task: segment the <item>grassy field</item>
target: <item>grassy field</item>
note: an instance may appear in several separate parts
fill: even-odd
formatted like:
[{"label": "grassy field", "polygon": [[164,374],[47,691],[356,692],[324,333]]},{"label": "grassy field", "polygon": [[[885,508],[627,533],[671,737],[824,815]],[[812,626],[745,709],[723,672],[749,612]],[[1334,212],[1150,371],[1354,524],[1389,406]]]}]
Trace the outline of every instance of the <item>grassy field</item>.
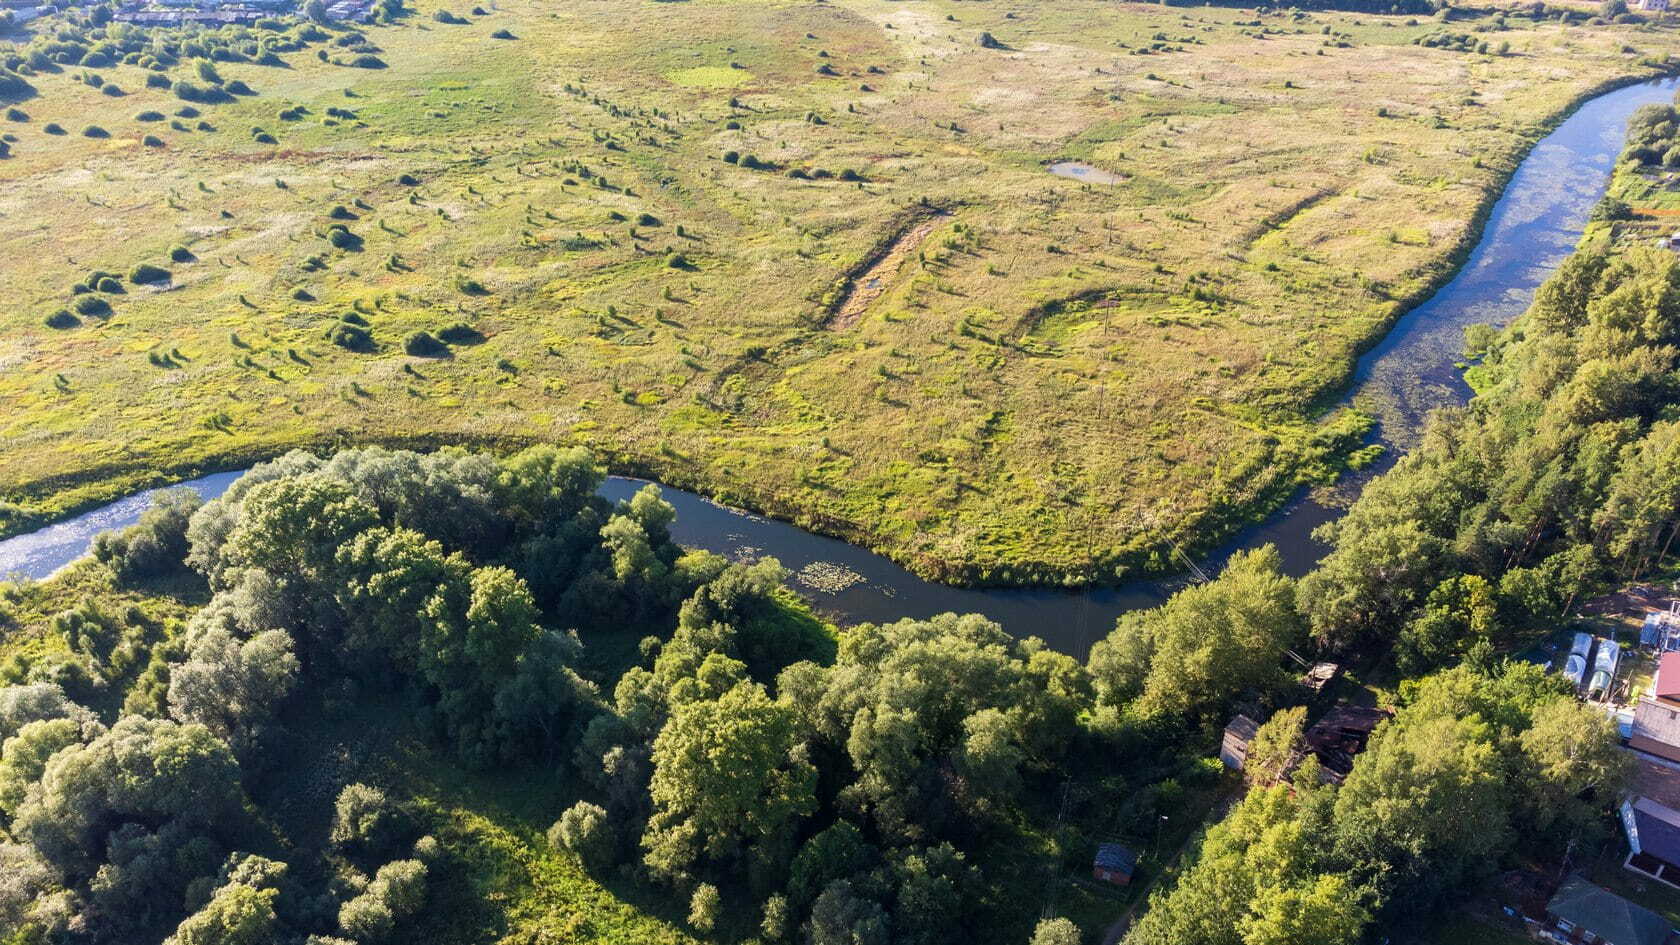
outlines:
[{"label": "grassy field", "polygon": [[[411,18],[367,31],[388,69],[359,70],[292,53],[286,67],[218,65],[259,94],[202,110],[185,132],[134,117],[183,105],[132,65],[96,70],[128,92],[115,99],[64,73],[38,76],[0,175],[0,529],[13,532],[69,508],[198,469],[232,466],[294,446],[368,442],[588,443],[616,464],[874,547],[932,577],[986,582],[1076,581],[1166,565],[1168,541],[1204,547],[1306,481],[1334,473],[1361,424],[1317,415],[1363,346],[1450,269],[1495,190],[1546,126],[1592,89],[1652,72],[1677,43],[1669,29],[1468,11],[1454,20],[1090,2],[1021,5],[877,0],[539,4],[510,0],[460,26],[438,23],[429,0]],[[59,330],[43,324],[93,271],[121,274],[144,262],[169,268],[171,279],[105,296],[112,311]],[[405,338],[463,322],[475,329],[440,358],[405,355]],[[1108,185],[1047,174],[1056,159],[1084,161],[1118,178]],[[371,329],[372,344],[350,351],[327,338],[351,312]],[[1490,44],[1487,54],[1413,44],[1444,32]],[[358,238],[329,242],[335,222]]]}]

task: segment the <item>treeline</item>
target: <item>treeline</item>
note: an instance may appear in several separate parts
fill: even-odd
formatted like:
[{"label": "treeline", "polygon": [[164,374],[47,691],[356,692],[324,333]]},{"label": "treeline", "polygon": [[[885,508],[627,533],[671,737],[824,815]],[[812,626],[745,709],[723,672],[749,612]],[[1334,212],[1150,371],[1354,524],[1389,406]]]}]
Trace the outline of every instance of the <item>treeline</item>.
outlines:
[{"label": "treeline", "polygon": [[1421,446],[1366,489],[1346,517],[1324,529],[1335,548],[1302,584],[1303,607],[1319,645],[1334,649],[1396,641],[1401,667],[1410,675],[1467,658],[1484,665],[1492,653],[1513,651],[1556,625],[1580,593],[1606,580],[1633,581],[1650,572],[1668,551],[1680,519],[1680,421],[1675,412],[1680,334],[1680,267],[1671,253],[1635,248],[1612,256],[1601,248],[1578,251],[1540,289],[1530,310],[1506,332],[1474,339],[1485,351],[1474,376],[1480,392],[1468,407],[1437,411]]},{"label": "treeline", "polygon": [[[587,452],[537,448],[503,459],[453,450],[427,455],[362,448],[324,459],[300,452],[257,467],[202,508],[188,493],[166,494],[133,529],[98,539],[94,555],[121,584],[188,581],[183,561],[210,593],[183,626],[160,626],[93,601],[56,615],[46,629],[68,649],[16,650],[0,669],[0,857],[0,940],[71,942],[400,942],[429,902],[429,879],[453,854],[395,786],[345,785],[335,801],[332,837],[323,844],[280,834],[273,811],[304,800],[283,794],[278,760],[311,733],[292,726],[318,704],[383,692],[401,694],[442,746],[468,766],[547,771],[578,785],[588,800],[555,812],[550,838],[603,878],[658,885],[683,903],[690,928],[825,945],[892,945],[1025,936],[1037,911],[1014,887],[1091,857],[1088,835],[1055,826],[1057,791],[1076,779],[1089,786],[1058,812],[1132,830],[1217,775],[1177,726],[1230,692],[1170,700],[1161,681],[1086,666],[974,615],[853,628],[836,638],[788,598],[776,563],[736,564],[671,542],[672,509],[651,486],[615,506],[596,495],[602,475]],[[1293,592],[1270,554],[1255,554],[1215,585],[1183,596],[1167,622],[1254,620],[1256,628],[1227,660],[1275,663],[1299,621],[1272,626]],[[629,666],[589,653],[591,639],[619,639],[628,627],[648,631]],[[1199,664],[1168,629],[1151,629],[1141,645],[1188,668]],[[1249,591],[1269,593],[1277,607],[1250,615]]]},{"label": "treeline", "polygon": [[[1573,842],[1586,849],[1608,838],[1609,821],[1604,813],[1629,762],[1617,745],[1613,724],[1601,710],[1579,703],[1556,676],[1528,663],[1512,663],[1490,676],[1462,666],[1407,684],[1399,714],[1380,727],[1341,788],[1321,781],[1315,759],[1296,769],[1292,784],[1258,785],[1204,838],[1197,856],[1169,891],[1153,895],[1148,911],[1126,936],[1125,945],[1355,945],[1370,928],[1393,929],[1416,922],[1496,871],[1515,853],[1555,862]],[[1282,743],[1300,738],[1300,716]]]},{"label": "treeline", "polygon": [[[1346,516],[1320,530],[1333,549],[1299,585],[1299,613],[1318,652],[1391,654],[1401,674],[1424,679],[1402,684],[1398,716],[1381,727],[1342,788],[1317,786],[1316,773],[1296,774],[1294,787],[1255,792],[1205,840],[1199,856],[1173,891],[1158,895],[1127,943],[1354,942],[1364,928],[1400,925],[1518,859],[1553,863],[1603,840],[1624,775],[1612,726],[1602,712],[1578,706],[1565,683],[1526,664],[1501,660],[1560,627],[1581,595],[1594,588],[1637,580],[1663,565],[1680,523],[1680,267],[1673,254],[1634,247],[1613,254],[1600,245],[1578,251],[1542,286],[1526,314],[1505,331],[1476,330],[1469,339],[1481,362],[1470,371],[1478,393],[1467,407],[1437,410],[1421,445],[1365,490]],[[1644,163],[1661,160],[1674,133],[1674,111],[1643,109],[1632,122],[1627,158]],[[1122,665],[1134,646],[1124,626],[1093,658]],[[1277,937],[1277,911],[1317,930],[1303,940]],[[1287,745],[1299,733],[1271,731],[1266,740]]]}]

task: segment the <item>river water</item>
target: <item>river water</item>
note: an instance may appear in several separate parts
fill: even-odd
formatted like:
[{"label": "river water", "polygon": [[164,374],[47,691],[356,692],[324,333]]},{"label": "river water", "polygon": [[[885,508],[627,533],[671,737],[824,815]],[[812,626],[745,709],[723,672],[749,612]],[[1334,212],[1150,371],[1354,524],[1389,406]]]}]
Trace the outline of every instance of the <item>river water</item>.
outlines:
[{"label": "river water", "polygon": [[[1377,439],[1394,453],[1414,443],[1429,409],[1465,401],[1470,393],[1455,367],[1466,326],[1478,323],[1503,325],[1526,309],[1536,288],[1574,247],[1591,208],[1602,194],[1630,114],[1641,105],[1674,101],[1673,80],[1628,86],[1588,101],[1533,149],[1495,205],[1482,238],[1455,279],[1400,319],[1382,341],[1358,361],[1347,403],[1357,403],[1379,417]],[[795,573],[791,583],[823,612],[844,624],[930,616],[947,611],[984,613],[1017,636],[1038,635],[1057,649],[1082,657],[1125,611],[1159,604],[1175,586],[1170,582],[1145,581],[1080,592],[1039,589],[964,589],[926,582],[879,555],[778,521],[723,507],[692,493],[666,488],[663,492],[679,513],[673,532],[678,542],[738,557],[774,556]],[[0,573],[43,579],[87,552],[96,533],[133,524],[150,502],[151,490],[24,535],[0,542]],[[1343,503],[1304,494],[1267,521],[1245,530],[1202,565],[1212,572],[1234,551],[1270,542],[1278,547],[1291,574],[1305,574],[1327,549],[1311,539],[1311,530],[1339,515]],[[184,483],[210,498],[222,493],[240,473],[222,472]],[[610,499],[626,498],[646,483],[614,476],[600,491]],[[1391,459],[1345,482],[1339,491],[1348,492],[1388,465]]]}]

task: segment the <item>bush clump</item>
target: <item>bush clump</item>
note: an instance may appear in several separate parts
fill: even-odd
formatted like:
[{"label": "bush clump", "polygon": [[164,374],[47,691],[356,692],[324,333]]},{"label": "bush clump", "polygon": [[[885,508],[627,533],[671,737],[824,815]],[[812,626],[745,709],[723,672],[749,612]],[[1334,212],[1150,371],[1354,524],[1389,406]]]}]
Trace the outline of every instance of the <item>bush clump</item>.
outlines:
[{"label": "bush clump", "polygon": [[434,21],[449,25],[466,25],[469,21],[462,17],[447,10],[440,9],[434,13]]},{"label": "bush clump", "polygon": [[550,842],[575,854],[588,870],[600,870],[612,865],[616,859],[618,842],[607,811],[598,805],[581,800],[566,811],[547,833]]},{"label": "bush clump", "polygon": [[83,295],[78,297],[72,305],[76,314],[86,317],[101,317],[109,315],[113,309],[105,299],[95,295]]},{"label": "bush clump", "polygon": [[153,148],[160,148],[164,147],[165,143],[159,136],[147,134],[141,140],[142,146]]},{"label": "bush clump", "polygon": [[347,350],[359,352],[372,352],[376,346],[371,332],[365,327],[345,321],[340,321],[326,332],[327,341]]},{"label": "bush clump", "polygon": [[60,136],[68,134],[62,126],[57,123],[50,122],[42,127],[44,133],[51,135]]},{"label": "bush clump", "polygon": [[436,337],[449,344],[470,344],[483,340],[483,334],[476,328],[465,322],[458,322],[439,329],[436,333]]},{"label": "bush clump", "polygon": [[172,274],[168,269],[148,263],[142,263],[132,268],[127,275],[130,282],[139,285],[155,284],[169,281]]},{"label": "bush clump", "polygon": [[146,110],[138,113],[134,116],[135,120],[141,122],[159,122],[164,121],[166,117],[163,113],[153,110]]},{"label": "bush clump", "polygon": [[106,139],[110,137],[110,133],[98,125],[88,125],[82,131],[82,136],[97,139]]},{"label": "bush clump", "polygon": [[172,261],[178,263],[190,263],[196,261],[197,257],[186,247],[182,245],[176,245],[170,249],[169,254]]},{"label": "bush clump", "polygon": [[349,251],[360,250],[363,244],[363,239],[341,224],[335,224],[327,230],[326,237],[329,243],[335,248]]},{"label": "bush clump", "polygon": [[446,357],[449,353],[448,346],[430,333],[424,330],[415,332],[407,337],[404,342],[404,352],[410,356],[432,358]]},{"label": "bush clump", "polygon": [[80,320],[67,309],[60,309],[45,317],[44,324],[48,327],[60,330],[71,329],[81,324]]},{"label": "bush clump", "polygon": [[109,568],[121,582],[166,574],[182,568],[189,549],[187,534],[188,521],[202,504],[200,494],[189,488],[177,488],[158,493],[137,524],[119,532],[110,530],[97,536],[92,549],[94,557]]},{"label": "bush clump", "polygon": [[5,115],[7,120],[14,122],[25,122],[29,121],[29,115],[21,109],[14,107],[6,109]]},{"label": "bush clump", "polygon": [[494,31],[490,37],[501,40],[514,40],[518,38],[509,30],[503,28]]}]

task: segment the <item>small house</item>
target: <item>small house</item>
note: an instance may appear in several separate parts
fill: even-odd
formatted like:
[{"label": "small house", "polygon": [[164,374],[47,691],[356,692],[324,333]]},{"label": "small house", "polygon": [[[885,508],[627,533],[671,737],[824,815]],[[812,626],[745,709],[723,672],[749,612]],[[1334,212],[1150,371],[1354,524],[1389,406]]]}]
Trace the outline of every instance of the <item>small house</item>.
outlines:
[{"label": "small house", "polygon": [[1663,654],[1659,660],[1657,671],[1654,678],[1652,696],[1659,703],[1680,709],[1680,651],[1671,651]]},{"label": "small house", "polygon": [[1544,920],[1538,930],[1540,937],[1551,941],[1570,944],[1588,942],[1606,945],[1671,945],[1680,940],[1667,920],[1661,916],[1589,882],[1577,875],[1569,878],[1545,906]]},{"label": "small house", "polygon": [[1631,796],[1621,804],[1620,817],[1631,850],[1622,865],[1630,870],[1671,885],[1680,885],[1680,813],[1649,797]]},{"label": "small house", "polygon": [[1104,843],[1099,845],[1093,864],[1093,879],[1119,886],[1129,885],[1136,868],[1136,855],[1128,848],[1116,843]]},{"label": "small house", "polygon": [[1245,715],[1238,714],[1225,728],[1220,751],[1220,759],[1229,769],[1242,770],[1250,746],[1259,728],[1258,723]]},{"label": "small house", "polygon": [[1390,713],[1384,709],[1342,705],[1333,709],[1307,730],[1303,737],[1307,751],[1316,756],[1321,764],[1321,777],[1327,782],[1340,784],[1352,770],[1355,756],[1364,750],[1374,729],[1390,717]]},{"label": "small house", "polygon": [[1660,703],[1653,699],[1641,698],[1636,706],[1628,746],[1637,751],[1675,762],[1680,762],[1680,707]]}]

